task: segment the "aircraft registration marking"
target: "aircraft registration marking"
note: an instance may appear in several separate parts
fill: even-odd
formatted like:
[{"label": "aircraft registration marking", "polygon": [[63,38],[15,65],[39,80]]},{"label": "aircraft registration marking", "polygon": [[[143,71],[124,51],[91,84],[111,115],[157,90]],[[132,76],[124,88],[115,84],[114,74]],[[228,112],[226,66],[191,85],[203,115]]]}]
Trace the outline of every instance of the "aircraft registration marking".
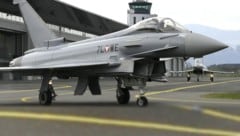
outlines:
[{"label": "aircraft registration marking", "polygon": [[109,44],[111,45],[106,45],[98,46],[97,54],[98,52],[98,54],[103,53],[117,52],[119,51],[118,44]]}]

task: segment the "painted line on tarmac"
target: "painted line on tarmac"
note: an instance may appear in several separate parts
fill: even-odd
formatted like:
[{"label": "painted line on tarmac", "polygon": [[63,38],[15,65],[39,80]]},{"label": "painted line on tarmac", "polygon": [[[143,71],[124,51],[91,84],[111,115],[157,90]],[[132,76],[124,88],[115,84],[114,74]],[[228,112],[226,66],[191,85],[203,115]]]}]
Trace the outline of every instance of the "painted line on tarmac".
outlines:
[{"label": "painted line on tarmac", "polygon": [[226,102],[220,101],[211,101],[197,100],[193,100],[187,99],[189,100],[183,99],[179,99],[163,98],[157,98],[152,96],[165,93],[168,93],[180,91],[194,88],[198,88],[210,86],[225,84],[227,83],[240,82],[240,80],[229,80],[231,81],[227,81],[215,83],[211,83],[199,85],[190,86],[175,88],[166,90],[158,91],[147,93],[146,92],[145,96],[150,96],[147,98],[154,100],[162,101],[175,102],[181,102],[200,103],[204,103],[221,104],[228,104],[239,105],[239,102],[235,101],[237,102],[231,101],[232,102],[228,101],[224,101]]},{"label": "painted line on tarmac", "polygon": [[209,135],[228,136],[239,136],[240,132],[213,129],[197,128],[185,126],[173,125],[169,124],[165,124],[150,122],[133,121],[129,120],[105,119],[107,118],[86,117],[82,116],[73,116],[56,114],[42,113],[21,112],[5,111],[0,111],[0,117],[3,118],[27,119],[31,120],[35,120],[56,121],[64,122],[79,123],[84,123],[96,125],[114,126],[121,127],[125,127],[130,128],[128,127],[134,128],[149,129],[156,130],[177,132],[186,133],[196,134],[205,135]]},{"label": "painted line on tarmac", "polygon": [[[30,92],[39,91],[39,89],[31,89],[27,90],[14,90],[4,91],[0,91],[0,94],[6,94],[17,93]],[[60,89],[71,88],[72,86],[65,85],[65,86],[56,87],[56,89]]]},{"label": "painted line on tarmac", "polygon": [[[204,109],[197,107],[181,106],[179,107],[186,110],[197,111],[198,111],[206,115],[219,118],[226,119],[231,121],[240,122],[240,116],[228,114],[228,113],[221,112],[209,109]],[[176,102],[182,102],[199,103],[207,103],[220,104],[224,104],[239,105],[240,104],[239,100],[238,103],[236,100],[235,102],[231,101],[232,102],[226,101],[225,102],[219,101],[210,101],[192,100],[180,99],[162,98],[148,97],[149,99],[161,101]],[[164,93],[176,92],[177,91],[189,89],[194,88],[204,87],[214,85],[224,84],[227,83],[236,82],[240,81],[240,80],[232,80],[234,81],[229,81],[221,82],[213,84],[207,84],[199,85],[195,86],[183,87],[172,89],[166,90],[159,92],[155,92],[150,95],[154,95]]]},{"label": "painted line on tarmac", "polygon": [[159,91],[150,92],[145,94],[145,96],[149,96],[161,94],[166,93],[176,92],[178,91],[190,89],[203,87],[212,86],[219,85],[223,84],[236,82],[240,82],[240,80],[231,80],[229,81],[220,82],[216,83],[211,83],[198,85],[190,86],[182,87],[171,89]]},{"label": "painted line on tarmac", "polygon": [[217,101],[201,100],[195,100],[187,99],[189,100],[183,99],[167,98],[158,98],[154,97],[150,96],[152,97],[148,97],[149,99],[159,101],[174,102],[179,102],[194,103],[199,103],[214,104],[223,104],[236,105],[240,105],[240,101]]},{"label": "painted line on tarmac", "polygon": [[[38,96],[28,96],[30,97],[25,97],[21,98],[21,102],[27,103],[28,102],[35,98],[38,98]],[[67,92],[69,93],[64,93],[58,94],[58,96],[71,95],[73,95],[73,92]]]},{"label": "painted line on tarmac", "polygon": [[11,98],[7,99],[0,99],[0,101],[4,101],[2,102],[7,101],[18,101],[19,98]]},{"label": "painted line on tarmac", "polygon": [[227,81],[216,83],[211,83],[199,85],[190,86],[175,88],[166,90],[158,91],[147,93],[145,95],[150,97],[147,98],[154,100],[162,101],[175,102],[182,102],[199,103],[204,103],[221,104],[234,104],[239,105],[239,102],[230,102],[214,101],[193,100],[179,99],[163,98],[157,98],[152,96],[165,93],[168,93],[180,91],[194,88],[198,88],[210,86],[219,85],[228,83],[239,82],[240,80],[229,80],[231,81]]},{"label": "painted line on tarmac", "polygon": [[180,108],[191,111],[196,111],[201,112],[201,113],[206,115],[215,117],[224,119],[233,121],[238,122],[240,122],[240,116],[236,115],[234,115],[227,113],[222,112],[214,110],[208,109],[203,108],[199,107],[183,106],[179,106],[179,108]]},{"label": "painted line on tarmac", "polygon": [[167,82],[165,83],[159,82],[161,83],[157,82],[154,82],[159,84],[146,85],[148,86],[146,87],[153,87],[160,86],[164,86],[168,85],[167,86],[171,85],[175,85],[186,84],[190,84],[195,82],[181,82],[171,83]]},{"label": "painted line on tarmac", "polygon": [[[231,114],[218,111],[209,109],[205,109],[200,107],[192,106],[194,107],[188,106],[176,106],[176,107],[187,110],[192,111],[197,111],[202,113],[206,115],[218,118],[220,118],[236,122],[240,122],[240,116],[237,115],[233,115]],[[149,99],[163,101],[178,102],[182,102],[199,103],[206,103],[223,104],[232,104],[239,105],[240,103],[240,102],[211,102],[192,100],[179,100],[171,99],[157,98],[149,97]]]},{"label": "painted line on tarmac", "polygon": [[28,90],[14,90],[4,91],[0,91],[0,94],[5,94],[18,93],[29,92],[38,91],[38,89],[32,89]]},{"label": "painted line on tarmac", "polygon": [[[38,96],[27,96],[29,97],[25,97],[21,98],[21,102],[25,102],[24,103],[28,102],[33,99],[36,98],[38,98]],[[69,92],[67,93],[61,93],[57,95],[59,96],[72,95],[74,95],[73,92]],[[114,90],[116,88],[110,88],[112,89],[109,89],[103,90],[107,92]],[[55,89],[59,89],[61,88],[57,88]],[[72,87],[72,86],[71,85],[71,87]]]},{"label": "painted line on tarmac", "polygon": [[[25,103],[34,98],[38,98],[38,96],[27,96],[29,97],[25,97],[21,98],[21,102],[25,102]],[[53,89],[61,89],[72,88],[72,86],[65,86],[61,87],[56,87]],[[64,94],[66,94],[65,92]],[[69,92],[68,94],[70,94]],[[72,93],[71,92],[71,94],[72,94]]]},{"label": "painted line on tarmac", "polygon": [[28,96],[30,97],[25,97],[21,98],[21,100],[19,101],[26,103],[36,97],[37,99],[37,96]]}]

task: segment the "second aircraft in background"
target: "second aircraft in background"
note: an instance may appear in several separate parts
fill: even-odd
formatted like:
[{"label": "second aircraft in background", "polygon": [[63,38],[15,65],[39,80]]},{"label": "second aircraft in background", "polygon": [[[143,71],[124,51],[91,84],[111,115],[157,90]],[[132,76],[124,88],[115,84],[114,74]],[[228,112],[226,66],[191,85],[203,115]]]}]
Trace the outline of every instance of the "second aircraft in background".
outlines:
[{"label": "second aircraft in background", "polygon": [[191,74],[195,74],[197,75],[197,79],[198,83],[200,81],[199,79],[201,75],[204,75],[209,74],[210,76],[210,81],[213,82],[214,80],[214,73],[227,74],[233,74],[234,72],[218,71],[209,70],[203,63],[203,58],[195,58],[194,61],[194,66],[191,68],[187,70],[183,71],[170,71],[170,73],[187,73],[187,81],[189,82],[191,79]]}]

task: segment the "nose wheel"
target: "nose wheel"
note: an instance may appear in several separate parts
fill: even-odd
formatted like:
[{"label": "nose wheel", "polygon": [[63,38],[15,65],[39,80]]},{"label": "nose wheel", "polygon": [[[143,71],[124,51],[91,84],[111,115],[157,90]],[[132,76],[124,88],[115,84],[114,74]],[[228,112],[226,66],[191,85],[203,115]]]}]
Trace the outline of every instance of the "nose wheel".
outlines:
[{"label": "nose wheel", "polygon": [[137,100],[137,105],[141,107],[144,107],[148,105],[148,99],[144,96],[140,96]]}]

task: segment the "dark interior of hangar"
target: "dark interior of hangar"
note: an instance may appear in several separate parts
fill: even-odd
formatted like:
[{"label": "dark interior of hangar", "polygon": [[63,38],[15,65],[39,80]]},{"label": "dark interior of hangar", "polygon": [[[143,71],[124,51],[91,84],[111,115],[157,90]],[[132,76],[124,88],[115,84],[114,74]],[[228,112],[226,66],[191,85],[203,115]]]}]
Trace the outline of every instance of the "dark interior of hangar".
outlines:
[{"label": "dark interior of hangar", "polygon": [[[20,33],[4,31],[0,31],[0,65],[1,67],[5,67],[9,65],[9,61],[10,61],[14,58],[21,56],[28,47],[27,46],[27,38],[26,33]],[[14,74],[13,79],[17,79],[22,78]],[[5,76],[2,74],[0,74],[0,79],[1,79]]]},{"label": "dark interior of hangar", "polygon": [[[4,31],[0,31],[0,48],[1,54],[0,52],[0,57],[4,62],[4,60],[8,61],[14,58],[18,57],[22,55],[24,50],[26,50],[27,47],[24,47],[24,44],[27,41],[26,38],[25,34],[9,32]],[[1,62],[1,66],[6,66],[6,64],[2,63]]]}]

